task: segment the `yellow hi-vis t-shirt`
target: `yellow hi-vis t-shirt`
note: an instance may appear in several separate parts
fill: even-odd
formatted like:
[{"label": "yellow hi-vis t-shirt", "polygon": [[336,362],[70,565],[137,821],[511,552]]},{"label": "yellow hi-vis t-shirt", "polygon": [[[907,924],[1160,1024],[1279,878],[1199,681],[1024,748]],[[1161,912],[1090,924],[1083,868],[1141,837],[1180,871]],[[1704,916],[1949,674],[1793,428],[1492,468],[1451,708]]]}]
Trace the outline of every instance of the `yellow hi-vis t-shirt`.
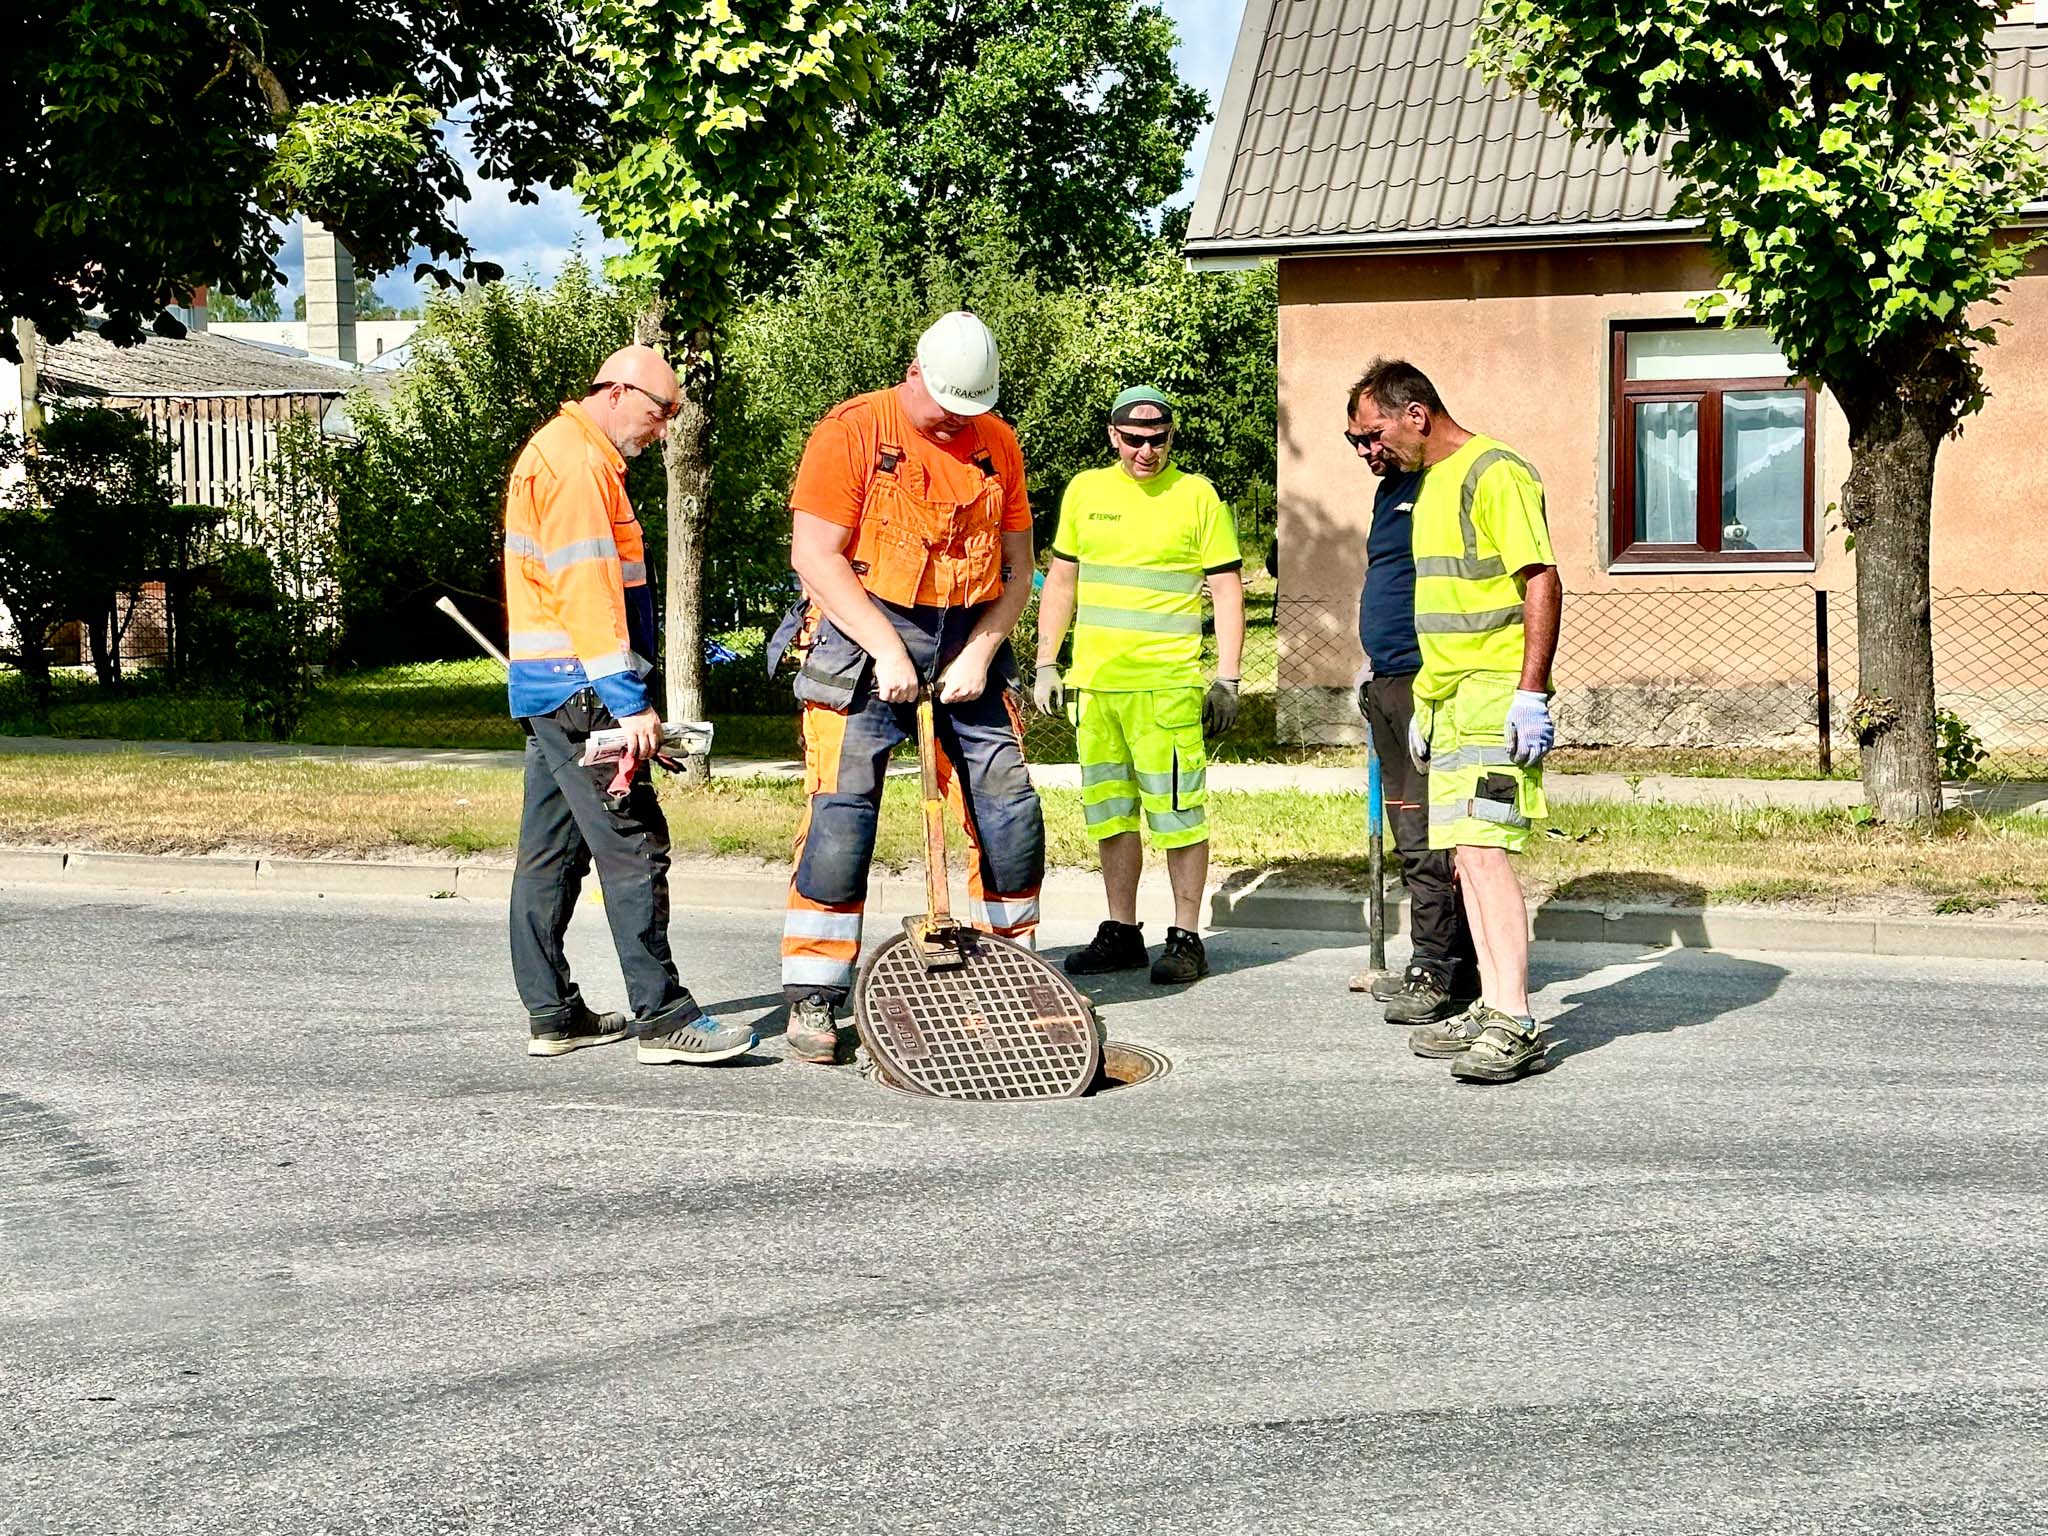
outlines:
[{"label": "yellow hi-vis t-shirt", "polygon": [[1413,687],[1416,697],[1436,701],[1453,695],[1459,678],[1474,672],[1521,673],[1524,647],[1523,603],[1525,583],[1518,573],[1532,566],[1555,565],[1540,479],[1526,461],[1498,441],[1477,434],[1454,454],[1426,470],[1412,510],[1412,548],[1415,564],[1414,612],[1422,665]]},{"label": "yellow hi-vis t-shirt", "polygon": [[1144,481],[1129,476],[1120,463],[1075,475],[1064,491],[1052,555],[1078,563],[1078,589],[1073,631],[1073,661],[1065,680],[1069,687],[1107,691],[1156,690],[1202,685],[1203,581],[1205,576],[1240,569],[1242,562],[1232,513],[1207,479],[1169,466]]}]

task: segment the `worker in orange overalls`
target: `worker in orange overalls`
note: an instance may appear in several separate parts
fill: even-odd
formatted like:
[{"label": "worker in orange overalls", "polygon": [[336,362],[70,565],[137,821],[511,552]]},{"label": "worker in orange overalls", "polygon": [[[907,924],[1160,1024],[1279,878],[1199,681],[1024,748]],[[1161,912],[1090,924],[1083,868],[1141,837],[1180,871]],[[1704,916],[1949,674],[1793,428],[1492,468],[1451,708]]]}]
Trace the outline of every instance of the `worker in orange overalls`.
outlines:
[{"label": "worker in orange overalls", "polygon": [[[968,832],[971,917],[983,930],[1029,942],[1037,926],[1045,847],[1040,804],[1023,762],[1020,718],[1009,691],[1016,675],[1008,637],[1030,595],[1033,555],[1023,458],[1013,430],[993,414],[999,374],[996,340],[979,318],[965,311],[946,314],[924,332],[901,384],[844,402],[818,423],[808,441],[792,492],[792,564],[808,596],[807,649],[795,683],[805,756],[807,804],[798,833],[781,950],[789,1054],[816,1063],[836,1058],[835,1012],[852,986],[886,767],[892,751],[915,730],[914,709],[921,686],[933,687],[942,781]],[[793,613],[776,648],[799,626]]]}]

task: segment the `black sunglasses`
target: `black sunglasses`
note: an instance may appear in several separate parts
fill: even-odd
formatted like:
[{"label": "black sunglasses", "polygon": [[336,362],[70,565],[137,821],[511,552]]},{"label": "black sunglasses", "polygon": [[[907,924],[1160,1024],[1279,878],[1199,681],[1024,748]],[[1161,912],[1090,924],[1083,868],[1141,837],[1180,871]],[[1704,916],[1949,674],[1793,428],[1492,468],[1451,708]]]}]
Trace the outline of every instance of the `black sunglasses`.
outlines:
[{"label": "black sunglasses", "polygon": [[634,390],[644,395],[660,407],[663,420],[672,420],[679,412],[681,403],[679,399],[668,399],[653,393],[641,386],[625,381],[611,381],[599,379],[594,388],[622,387]]},{"label": "black sunglasses", "polygon": [[1164,447],[1171,437],[1171,429],[1153,433],[1138,433],[1119,427],[1116,431],[1125,445],[1135,450]]},{"label": "black sunglasses", "polygon": [[1343,436],[1353,450],[1365,449],[1374,446],[1381,434],[1377,432],[1363,433],[1356,433],[1345,429]]}]

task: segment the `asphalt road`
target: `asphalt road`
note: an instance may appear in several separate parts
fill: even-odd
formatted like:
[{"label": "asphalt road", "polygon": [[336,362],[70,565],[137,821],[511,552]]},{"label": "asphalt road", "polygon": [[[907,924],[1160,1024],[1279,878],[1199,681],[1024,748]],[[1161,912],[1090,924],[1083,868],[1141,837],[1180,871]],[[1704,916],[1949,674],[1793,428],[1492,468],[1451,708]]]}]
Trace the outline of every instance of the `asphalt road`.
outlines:
[{"label": "asphalt road", "polygon": [[[701,999],[762,1023],[762,1049],[729,1069],[639,1068],[625,1046],[529,1061],[494,910],[456,902],[167,897],[18,888],[0,893],[0,1279],[0,1525],[11,1533],[838,1532],[2020,1533],[2048,1528],[2048,1204],[2043,1175],[2048,967],[1549,947],[1536,956],[1541,1006],[1570,1054],[1551,1075],[1499,1090],[1456,1085],[1342,987],[1358,956],[1319,937],[1240,931],[1212,943],[1221,974],[1178,996],[1123,982],[1106,990],[1110,1033],[1167,1051],[1171,1075],[1085,1103],[998,1108],[916,1100],[780,1057],[771,919],[679,911],[675,931]],[[575,953],[597,1001],[619,996],[600,927],[579,919]]]}]

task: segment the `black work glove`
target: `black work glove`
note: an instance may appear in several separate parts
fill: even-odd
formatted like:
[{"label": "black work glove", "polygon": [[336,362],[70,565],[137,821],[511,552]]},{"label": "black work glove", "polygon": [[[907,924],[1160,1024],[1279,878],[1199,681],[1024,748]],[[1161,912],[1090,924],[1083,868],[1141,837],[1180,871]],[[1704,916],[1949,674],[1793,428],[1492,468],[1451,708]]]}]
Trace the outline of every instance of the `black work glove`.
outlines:
[{"label": "black work glove", "polygon": [[1214,740],[1226,734],[1233,727],[1239,711],[1239,679],[1218,677],[1209,687],[1203,704],[1203,731],[1205,739]]}]

